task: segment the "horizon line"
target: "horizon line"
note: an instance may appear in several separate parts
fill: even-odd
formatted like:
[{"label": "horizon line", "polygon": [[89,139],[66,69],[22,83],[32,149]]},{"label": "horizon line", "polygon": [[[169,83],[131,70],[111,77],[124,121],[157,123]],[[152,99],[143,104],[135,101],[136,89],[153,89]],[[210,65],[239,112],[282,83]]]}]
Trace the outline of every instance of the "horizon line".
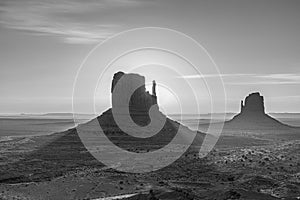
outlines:
[{"label": "horizon line", "polygon": [[[11,115],[21,115],[19,116],[26,115],[24,116],[29,115],[56,115],[54,114],[61,115],[71,115],[75,114],[80,115],[94,115],[97,113],[82,113],[64,112],[49,112],[31,113],[27,113],[24,112],[20,113],[0,113],[0,116]],[[216,112],[214,113],[182,113],[184,114],[178,113],[169,113],[165,115],[198,115],[216,114],[237,114],[241,112],[226,112],[224,113],[220,112]],[[300,114],[300,111],[296,112],[266,112],[266,114]]]}]

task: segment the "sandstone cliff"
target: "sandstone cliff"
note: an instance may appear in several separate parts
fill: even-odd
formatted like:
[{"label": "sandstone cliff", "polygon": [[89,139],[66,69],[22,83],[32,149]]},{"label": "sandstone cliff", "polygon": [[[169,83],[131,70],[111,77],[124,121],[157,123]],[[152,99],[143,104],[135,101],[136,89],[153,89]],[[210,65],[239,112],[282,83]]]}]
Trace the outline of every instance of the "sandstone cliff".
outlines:
[{"label": "sandstone cliff", "polygon": [[[127,95],[131,96],[130,100],[129,105],[130,108],[135,110],[145,112],[149,111],[150,107],[157,104],[156,89],[156,85],[155,81],[153,81],[152,90],[152,94],[150,94],[147,90],[146,92],[145,83],[145,77],[138,74],[131,73],[127,74],[123,72],[118,72],[114,74],[112,82],[111,93],[113,94],[115,88],[117,84],[120,80],[122,77],[122,82],[118,86],[121,92],[121,93],[116,95],[112,95],[112,106],[118,106],[113,103],[115,102],[113,98],[118,98],[121,96]],[[125,101],[123,106],[128,106]],[[135,90],[136,86],[140,86],[137,89],[136,88]],[[133,93],[131,92],[134,91]]]},{"label": "sandstone cliff", "polygon": [[291,127],[282,123],[265,113],[265,110],[264,97],[260,95],[261,94],[257,92],[249,94],[244,101],[241,101],[241,108],[240,113],[233,117],[234,118],[225,124],[225,129],[228,128],[236,129],[251,130],[267,130],[271,131],[274,130],[274,132],[280,130],[285,130],[291,128]]}]

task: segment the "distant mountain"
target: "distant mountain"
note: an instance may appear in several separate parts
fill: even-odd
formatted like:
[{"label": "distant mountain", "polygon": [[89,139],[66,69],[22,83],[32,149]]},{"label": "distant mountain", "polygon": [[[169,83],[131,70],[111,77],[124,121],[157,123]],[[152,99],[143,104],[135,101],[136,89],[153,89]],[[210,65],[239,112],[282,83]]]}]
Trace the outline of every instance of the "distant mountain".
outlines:
[{"label": "distant mountain", "polygon": [[[1,115],[0,113],[0,119],[6,118],[11,119],[68,119],[73,120],[73,113],[40,113],[23,113],[21,114],[5,114]],[[83,114],[79,113],[81,114],[76,114],[76,118],[79,119],[85,120],[86,119],[91,119],[95,117],[95,115],[93,114]]]},{"label": "distant mountain", "polygon": [[[281,122],[276,119],[265,113],[264,98],[261,94],[257,92],[248,95],[243,102],[241,101],[241,111],[230,120],[225,122],[222,133],[224,135],[237,135],[260,136],[264,136],[264,138],[288,139],[293,138],[300,138],[299,128],[288,125]],[[198,129],[204,132],[208,129],[209,124],[204,125],[200,125]]]},{"label": "distant mountain", "polygon": [[248,130],[254,129],[255,130],[259,128],[260,129],[283,129],[290,128],[290,126],[282,123],[277,120],[273,118],[269,115],[265,113],[264,98],[265,97],[261,96],[257,91],[257,93],[253,93],[249,95],[245,98],[245,101],[241,101],[241,109],[240,113],[234,116],[233,119],[227,122],[226,125],[228,127],[234,128],[234,127],[238,128],[242,128]]},{"label": "distant mountain", "polygon": [[55,112],[51,113],[39,114],[42,116],[73,116],[73,113],[56,113]]}]

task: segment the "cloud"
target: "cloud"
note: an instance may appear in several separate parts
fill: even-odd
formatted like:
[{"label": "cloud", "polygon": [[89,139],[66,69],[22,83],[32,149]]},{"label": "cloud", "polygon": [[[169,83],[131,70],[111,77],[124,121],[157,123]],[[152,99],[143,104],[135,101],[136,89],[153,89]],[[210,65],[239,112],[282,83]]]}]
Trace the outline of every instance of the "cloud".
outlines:
[{"label": "cloud", "polygon": [[270,85],[291,84],[300,84],[300,74],[283,73],[273,74],[243,74],[240,73],[236,74],[214,74],[194,75],[190,75],[179,77],[180,78],[188,79],[209,78],[222,78],[225,84],[230,85]]},{"label": "cloud", "polygon": [[256,74],[243,74],[239,73],[237,74],[209,74],[195,75],[191,75],[181,76],[178,78],[191,79],[206,78],[214,78],[223,77],[221,78],[228,77],[237,77],[248,76],[252,76]]},{"label": "cloud", "polygon": [[3,0],[0,5],[0,25],[13,29],[25,31],[35,34],[44,35],[49,35],[57,37],[68,43],[79,43],[83,44],[96,43],[105,39],[115,33],[117,28],[119,28],[120,24],[114,24],[100,23],[98,19],[93,19],[87,15],[97,12],[101,12],[110,9],[121,9],[125,7],[134,7],[140,5],[141,3],[135,0],[87,0],[83,1],[75,0],[27,0]]},{"label": "cloud", "polygon": [[288,73],[284,74],[275,74],[261,75],[257,77],[267,79],[279,80],[294,81],[299,82],[300,80],[300,74],[293,74]]}]

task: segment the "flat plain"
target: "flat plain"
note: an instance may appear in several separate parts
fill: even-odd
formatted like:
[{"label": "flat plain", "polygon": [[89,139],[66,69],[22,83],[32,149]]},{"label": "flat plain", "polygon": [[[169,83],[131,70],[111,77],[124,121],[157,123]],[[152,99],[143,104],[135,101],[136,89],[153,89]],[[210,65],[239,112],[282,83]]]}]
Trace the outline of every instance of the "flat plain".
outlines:
[{"label": "flat plain", "polygon": [[[12,132],[16,132],[18,136],[11,137],[4,133],[0,141],[0,199],[110,199],[107,197],[115,197],[115,199],[204,199],[300,199],[300,136],[298,127],[286,131],[286,135],[282,137],[282,130],[277,134],[270,130],[263,129],[251,130],[251,134],[242,128],[231,130],[225,124],[224,131],[214,149],[205,158],[199,159],[197,148],[191,148],[173,164],[154,172],[137,174],[121,172],[111,169],[94,159],[84,147],[72,126],[71,119],[21,119],[9,119],[20,126],[10,126]],[[139,145],[130,151],[140,152],[158,148],[150,145],[146,147],[144,143]],[[288,120],[293,121],[294,125],[300,121],[297,114],[294,118],[290,116],[278,120]],[[26,127],[37,128],[38,134],[28,134],[32,131],[22,127],[22,123]],[[132,148],[133,145],[120,142],[119,144],[125,148]],[[58,133],[52,134],[46,130],[58,130]],[[7,119],[1,119],[3,123],[8,126]],[[199,131],[199,138],[204,137]],[[271,134],[277,137],[267,137]],[[1,131],[5,130],[1,126]],[[44,126],[49,128],[42,129]]]}]

